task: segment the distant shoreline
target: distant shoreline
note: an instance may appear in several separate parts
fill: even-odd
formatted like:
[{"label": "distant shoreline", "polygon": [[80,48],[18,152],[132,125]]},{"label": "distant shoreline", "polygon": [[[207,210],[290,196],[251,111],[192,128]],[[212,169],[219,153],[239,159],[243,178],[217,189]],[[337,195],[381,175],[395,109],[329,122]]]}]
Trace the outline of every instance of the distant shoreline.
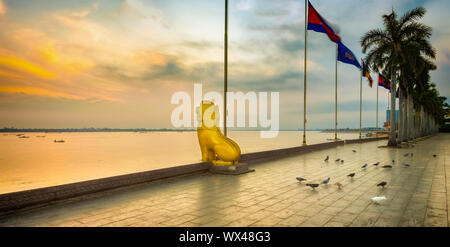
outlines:
[{"label": "distant shoreline", "polygon": [[65,133],[74,132],[188,132],[197,131],[194,129],[111,129],[106,128],[102,129],[0,129],[0,133],[22,133],[20,132],[27,133],[56,133],[67,132]]},{"label": "distant shoreline", "polygon": [[[28,129],[4,128],[0,129],[0,133],[63,133],[80,133],[84,132],[88,133],[93,132],[195,132],[197,129],[123,129],[101,128],[85,128],[79,129],[75,128],[55,129],[46,129],[38,128]],[[334,130],[318,129],[308,129],[305,131],[316,131],[326,133],[334,133]],[[230,131],[264,131],[264,129],[227,129]],[[338,130],[339,133],[359,133],[359,130],[350,129],[348,130]],[[301,132],[304,130],[288,129],[281,129],[280,132],[296,132],[294,131]],[[363,130],[363,132],[376,132],[376,130]]]},{"label": "distant shoreline", "polygon": [[[355,130],[351,129],[353,130],[337,130],[338,133],[359,133],[360,130],[358,129],[359,130]],[[381,133],[385,131],[383,130],[364,130],[364,129],[360,132],[365,133],[372,133],[379,132]],[[336,131],[334,130],[324,130],[320,132],[324,133],[333,133]]]}]

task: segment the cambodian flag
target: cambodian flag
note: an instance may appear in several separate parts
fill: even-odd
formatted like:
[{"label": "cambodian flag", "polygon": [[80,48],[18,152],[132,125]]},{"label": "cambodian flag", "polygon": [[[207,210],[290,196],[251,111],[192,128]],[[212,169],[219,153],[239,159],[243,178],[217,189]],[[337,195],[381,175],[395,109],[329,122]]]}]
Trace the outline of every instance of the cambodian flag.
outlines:
[{"label": "cambodian flag", "polygon": [[330,40],[336,43],[340,43],[341,39],[322,16],[318,13],[309,1],[308,2],[308,24],[307,29],[310,30],[327,34]]},{"label": "cambodian flag", "polygon": [[378,84],[386,89],[391,90],[391,82],[385,78],[382,74],[379,73],[379,75]]}]

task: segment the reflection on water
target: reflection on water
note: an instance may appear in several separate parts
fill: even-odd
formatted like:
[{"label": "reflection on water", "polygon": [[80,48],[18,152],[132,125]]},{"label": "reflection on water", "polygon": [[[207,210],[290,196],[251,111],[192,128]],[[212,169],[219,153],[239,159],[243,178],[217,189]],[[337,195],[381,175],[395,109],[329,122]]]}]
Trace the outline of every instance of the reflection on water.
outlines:
[{"label": "reflection on water", "polygon": [[[201,158],[196,132],[148,132],[144,133],[132,132],[98,132],[94,133],[26,133],[27,138],[20,138],[19,133],[0,134],[0,193],[4,193],[70,183],[106,177],[175,166],[199,162]],[[243,153],[253,152],[299,146],[301,142],[301,132],[280,132],[278,137],[274,139],[260,139],[258,131],[231,131],[228,135],[240,145]],[[330,133],[308,132],[307,137],[308,144],[324,143],[334,135]],[[358,134],[339,134],[341,139],[352,139],[357,138]]]}]

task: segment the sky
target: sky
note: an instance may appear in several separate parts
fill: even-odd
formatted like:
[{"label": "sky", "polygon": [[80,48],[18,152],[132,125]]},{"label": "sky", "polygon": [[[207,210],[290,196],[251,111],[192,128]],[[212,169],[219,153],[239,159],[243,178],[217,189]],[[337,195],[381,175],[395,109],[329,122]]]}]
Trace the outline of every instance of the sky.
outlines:
[{"label": "sky", "polygon": [[[171,128],[171,114],[177,105],[171,105],[171,97],[175,92],[184,91],[193,95],[194,83],[203,84],[203,92],[223,92],[224,0],[64,0],[0,0],[0,127],[35,128]],[[285,130],[302,128],[303,117],[304,0],[230,0],[229,27],[229,91],[280,92],[280,127]],[[432,73],[432,79],[442,96],[450,97],[450,24],[447,20],[450,0],[311,0],[317,11],[337,28],[343,41],[360,60],[363,56],[358,40],[368,30],[381,27],[381,15],[395,9],[400,15],[417,6],[424,6],[428,12],[422,21],[433,28],[432,44],[437,50],[437,70]],[[334,128],[334,110],[335,46],[324,34],[308,31],[308,51],[307,128]],[[338,63],[338,128],[359,128],[359,72],[354,66]],[[363,127],[375,127],[376,109],[376,88],[369,88],[365,79],[363,85]],[[384,122],[388,96],[386,90],[379,88],[379,126]]]}]

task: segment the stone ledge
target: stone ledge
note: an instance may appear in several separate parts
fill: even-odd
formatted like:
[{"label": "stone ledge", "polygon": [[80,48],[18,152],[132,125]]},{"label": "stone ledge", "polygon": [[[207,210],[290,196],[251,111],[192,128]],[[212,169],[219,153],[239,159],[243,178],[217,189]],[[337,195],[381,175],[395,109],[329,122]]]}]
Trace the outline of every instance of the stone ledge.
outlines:
[{"label": "stone ledge", "polygon": [[196,173],[205,171],[209,169],[209,163],[198,163],[194,164],[181,166],[162,169],[118,176],[92,180],[68,184],[30,190],[10,193],[0,195],[0,212],[15,210],[39,204],[45,204],[55,201],[62,200],[94,193],[142,183],[168,178]]},{"label": "stone ledge", "polygon": [[283,149],[274,150],[258,152],[254,153],[244,154],[241,157],[241,161],[246,162],[250,162],[252,163],[260,161],[264,161],[268,159],[273,159],[284,158],[290,155],[297,155],[309,152],[317,151],[334,147],[341,145],[344,145],[344,141],[339,141],[337,142],[333,142],[303,146],[296,147]]},{"label": "stone ledge", "polygon": [[254,169],[250,169],[247,163],[243,163],[241,162],[237,164],[229,166],[213,166],[212,164],[209,170],[209,171],[214,174],[231,175],[239,175],[255,171]]},{"label": "stone ledge", "polygon": [[349,144],[362,143],[378,141],[382,140],[386,140],[389,138],[387,137],[378,137],[374,138],[365,138],[359,139],[345,140],[345,144]]}]

